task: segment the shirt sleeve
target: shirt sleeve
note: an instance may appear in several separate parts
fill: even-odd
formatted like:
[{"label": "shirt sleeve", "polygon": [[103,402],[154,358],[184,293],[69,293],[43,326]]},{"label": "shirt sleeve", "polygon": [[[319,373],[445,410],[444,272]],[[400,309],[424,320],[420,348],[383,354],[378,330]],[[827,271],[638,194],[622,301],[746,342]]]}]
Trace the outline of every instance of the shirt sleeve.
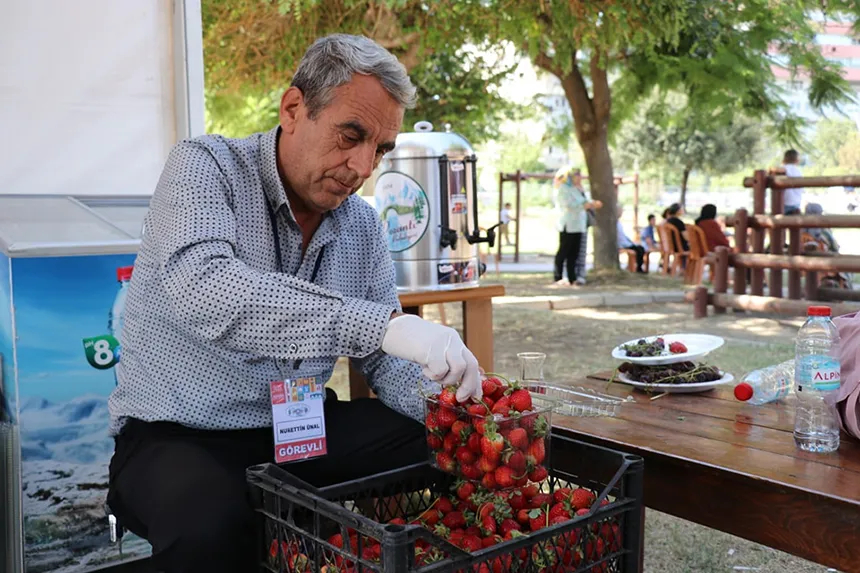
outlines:
[{"label": "shirt sleeve", "polygon": [[366,356],[380,348],[384,330],[395,305],[350,298],[285,273],[261,271],[250,267],[235,256],[238,249],[237,222],[233,210],[229,183],[211,153],[201,145],[193,142],[183,142],[172,150],[152,199],[145,240],[153,243],[160,267],[160,276],[178,322],[193,335],[218,344],[229,350],[282,359],[299,359],[323,356]]},{"label": "shirt sleeve", "polygon": [[[424,420],[423,399],[419,391],[421,387],[432,383],[424,377],[419,365],[384,353],[379,349],[368,356],[352,359],[353,364],[364,376],[370,388],[385,405],[398,412],[421,422]],[[373,279],[369,285],[368,300],[388,306],[392,306],[401,312],[401,307],[397,293],[393,262],[384,241],[381,225],[377,222],[379,238],[376,252],[373,258],[376,263]]]}]

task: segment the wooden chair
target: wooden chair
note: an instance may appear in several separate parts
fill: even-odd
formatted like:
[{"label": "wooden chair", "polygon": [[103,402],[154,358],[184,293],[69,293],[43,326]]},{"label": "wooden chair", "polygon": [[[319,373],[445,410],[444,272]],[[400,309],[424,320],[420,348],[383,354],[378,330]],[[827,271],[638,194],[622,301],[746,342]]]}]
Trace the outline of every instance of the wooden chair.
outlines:
[{"label": "wooden chair", "polygon": [[715,258],[714,253],[709,252],[707,241],[704,231],[698,226],[694,224],[686,226],[690,250],[688,262],[685,273],[685,284],[698,285],[702,284],[705,265],[710,265],[710,274],[711,280],[713,280],[715,264]]},{"label": "wooden chair", "polygon": [[[619,248],[618,253],[621,255],[626,255],[627,257],[626,269],[632,273],[636,271],[636,251],[628,248]],[[650,257],[651,252],[646,250],[644,254],[643,263],[643,268],[645,273],[649,273]]]},{"label": "wooden chair", "polygon": [[660,235],[661,247],[663,254],[663,265],[662,272],[671,276],[678,276],[683,268],[690,253],[682,249],[682,243],[680,233],[676,227],[669,223],[662,223],[656,227]]}]

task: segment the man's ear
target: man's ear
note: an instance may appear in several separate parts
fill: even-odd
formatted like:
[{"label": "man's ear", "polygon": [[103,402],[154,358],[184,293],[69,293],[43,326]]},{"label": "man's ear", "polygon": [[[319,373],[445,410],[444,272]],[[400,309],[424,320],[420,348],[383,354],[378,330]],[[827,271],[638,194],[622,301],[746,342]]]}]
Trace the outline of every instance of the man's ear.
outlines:
[{"label": "man's ear", "polygon": [[303,94],[299,88],[293,86],[284,92],[281,101],[279,111],[279,121],[283,132],[288,133],[293,133],[297,122],[301,115],[305,113]]}]

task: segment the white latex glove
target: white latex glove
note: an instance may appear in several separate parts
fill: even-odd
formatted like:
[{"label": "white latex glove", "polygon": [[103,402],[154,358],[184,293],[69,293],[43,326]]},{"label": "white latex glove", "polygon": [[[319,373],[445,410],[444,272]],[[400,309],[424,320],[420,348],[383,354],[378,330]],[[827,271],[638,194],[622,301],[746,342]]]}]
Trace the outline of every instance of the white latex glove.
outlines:
[{"label": "white latex glove", "polygon": [[471,397],[482,398],[482,392],[478,362],[470,350],[465,346],[456,330],[423,319],[417,316],[408,314],[395,317],[389,321],[383,338],[382,347],[383,352],[421,365],[425,376],[444,385],[459,385],[456,394],[458,400],[464,402]]}]

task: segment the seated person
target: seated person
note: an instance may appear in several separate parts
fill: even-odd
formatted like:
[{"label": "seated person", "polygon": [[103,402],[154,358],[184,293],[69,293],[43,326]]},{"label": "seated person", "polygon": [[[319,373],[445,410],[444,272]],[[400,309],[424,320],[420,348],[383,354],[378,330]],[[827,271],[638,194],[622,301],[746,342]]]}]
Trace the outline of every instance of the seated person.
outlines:
[{"label": "seated person", "polygon": [[619,249],[630,249],[635,251],[636,255],[636,272],[641,273],[647,272],[643,268],[645,248],[640,245],[635,244],[625,233],[621,220],[621,216],[623,212],[623,207],[618,204],[617,211],[618,216],[617,227],[617,239]]},{"label": "seated person", "polygon": [[711,204],[705,204],[701,210],[700,217],[696,219],[695,223],[702,229],[705,235],[707,243],[707,249],[710,253],[715,250],[717,246],[721,246],[730,247],[730,244],[722,229],[716,219],[717,210],[715,205]]},{"label": "seated person", "polygon": [[681,246],[675,245],[676,250],[689,251],[689,245],[685,237],[686,229],[685,223],[679,218],[685,214],[683,207],[678,203],[673,203],[665,210],[666,218],[666,222],[674,226],[678,231],[680,236]]},{"label": "seated person", "polygon": [[656,218],[654,214],[648,214],[648,225],[642,231],[640,237],[641,239],[640,244],[648,251],[660,251],[660,246],[656,234]]},{"label": "seated person", "polygon": [[[801,230],[812,237],[830,252],[839,253],[839,246],[834,237],[831,230],[827,228],[805,228]],[[805,208],[805,215],[823,215],[823,209],[821,205],[817,203],[808,203]]]}]

